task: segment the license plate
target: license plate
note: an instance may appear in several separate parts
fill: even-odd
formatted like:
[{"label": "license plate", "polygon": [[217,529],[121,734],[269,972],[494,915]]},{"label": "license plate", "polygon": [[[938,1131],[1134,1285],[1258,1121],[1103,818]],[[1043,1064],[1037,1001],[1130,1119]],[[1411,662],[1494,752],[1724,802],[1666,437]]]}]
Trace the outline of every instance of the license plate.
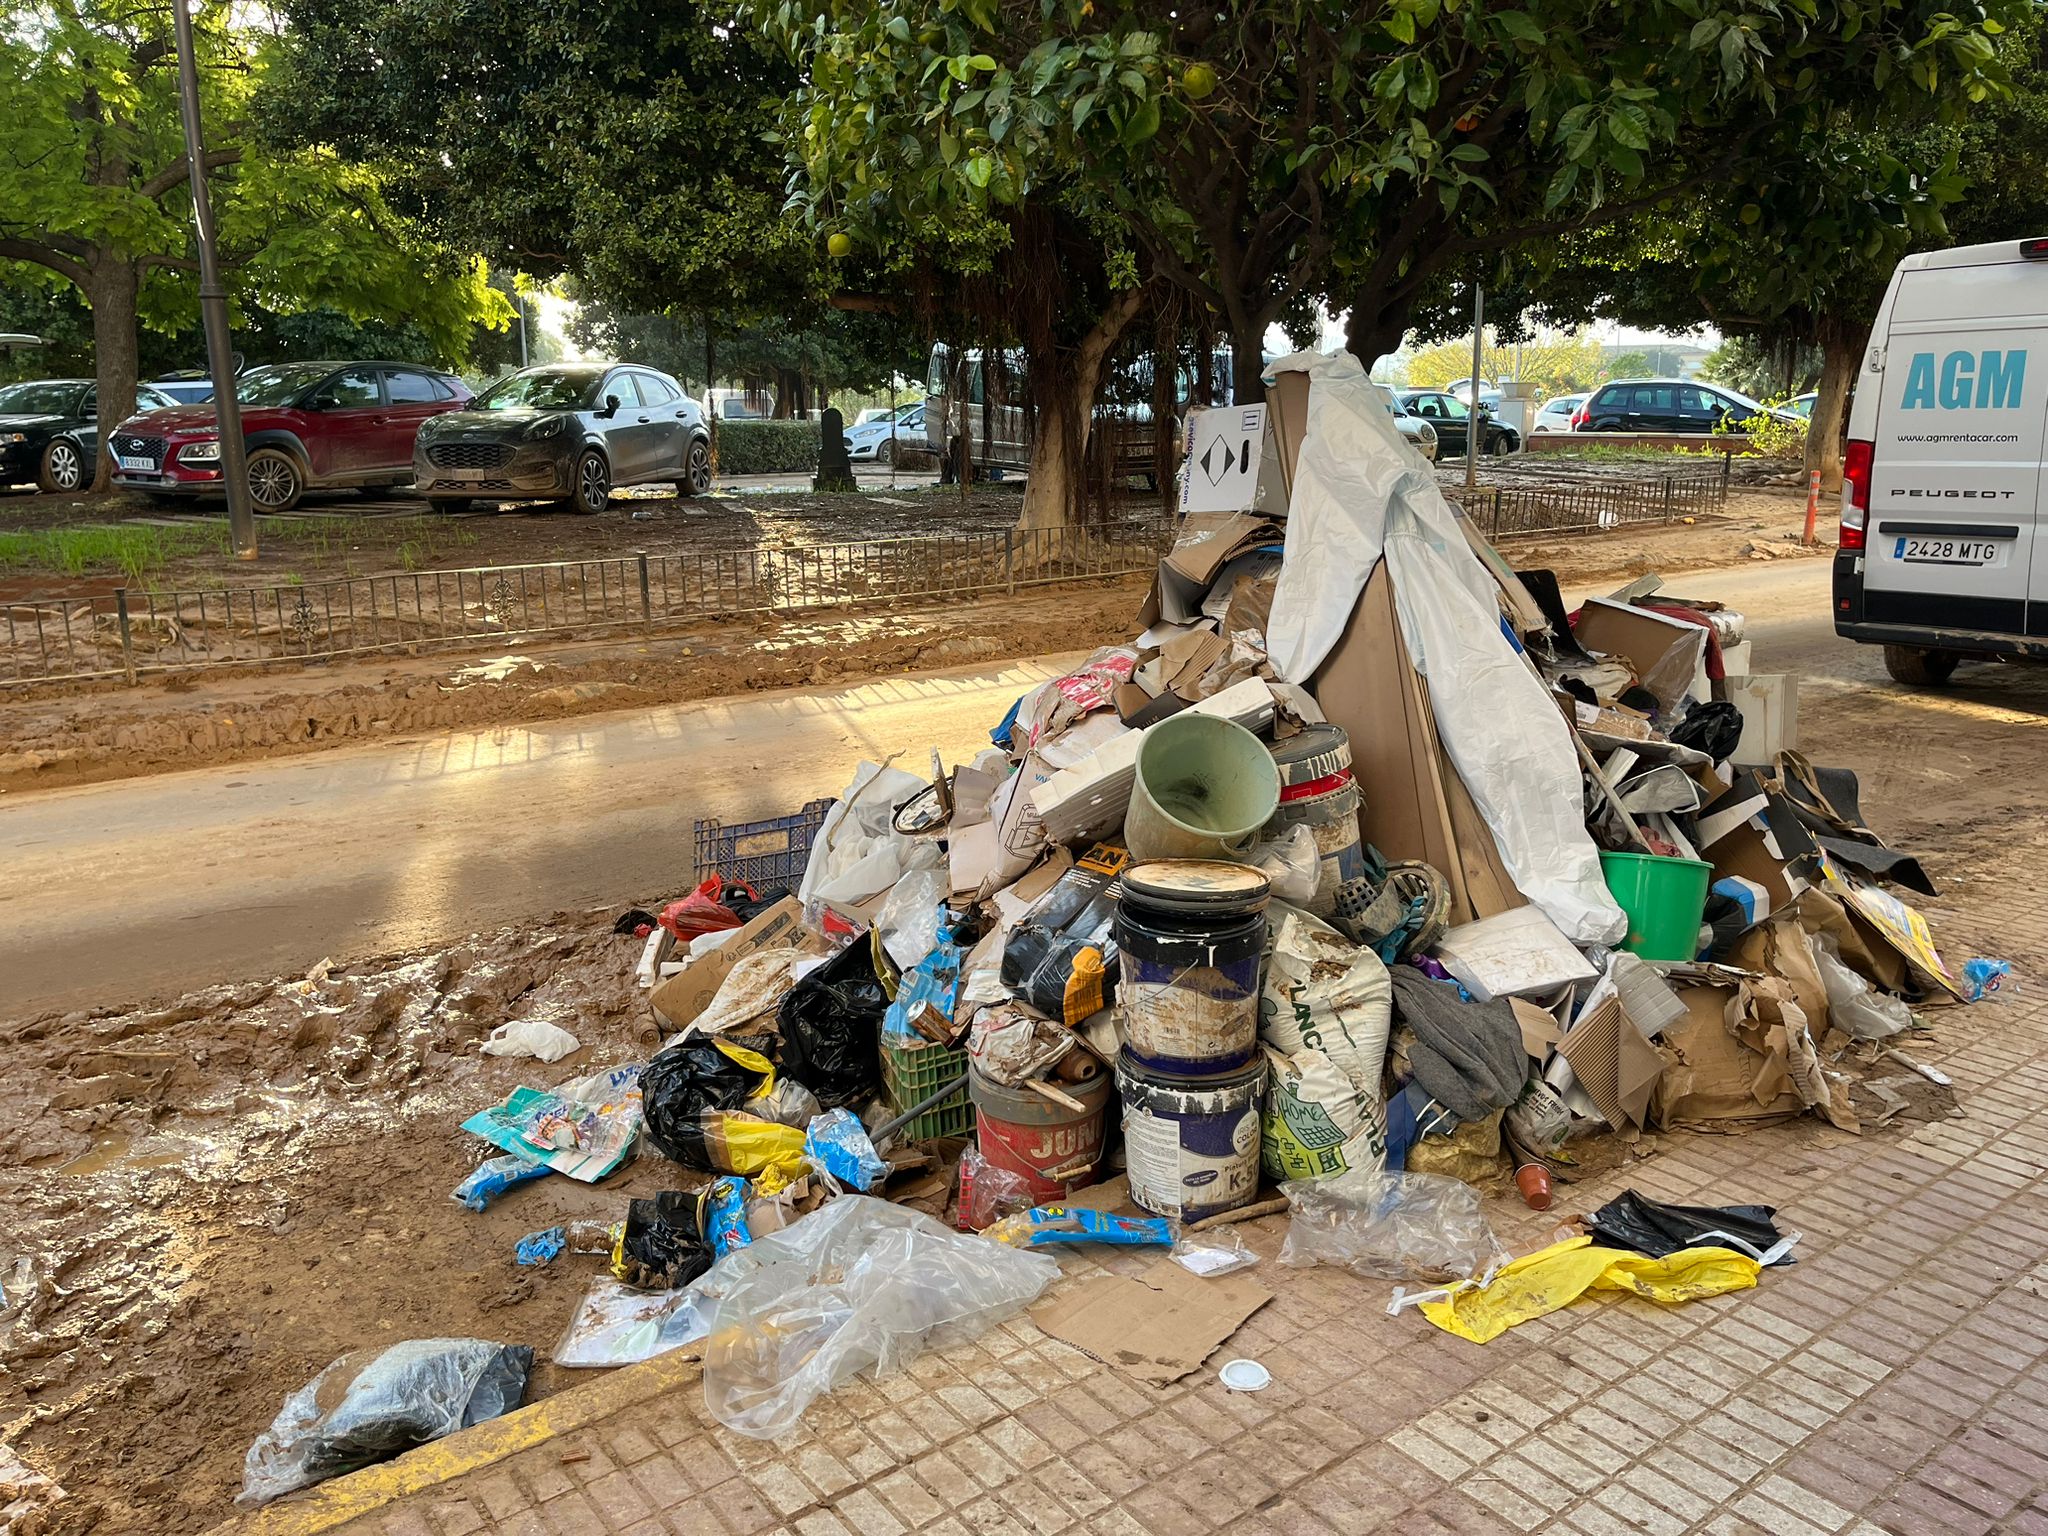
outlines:
[{"label": "license plate", "polygon": [[158,469],[158,461],[151,457],[128,455],[117,455],[118,463],[122,469],[136,472],[155,473]]},{"label": "license plate", "polygon": [[2006,566],[2010,541],[1973,538],[1920,537],[1898,537],[1895,543],[1894,558],[1905,563],[1957,565],[1997,569]]}]

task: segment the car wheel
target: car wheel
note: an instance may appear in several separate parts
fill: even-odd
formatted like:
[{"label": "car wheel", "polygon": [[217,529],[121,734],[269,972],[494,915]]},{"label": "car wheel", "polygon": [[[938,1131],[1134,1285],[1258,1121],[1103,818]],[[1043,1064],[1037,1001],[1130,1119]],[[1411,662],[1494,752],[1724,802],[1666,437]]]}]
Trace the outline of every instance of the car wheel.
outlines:
[{"label": "car wheel", "polygon": [[247,455],[247,472],[250,495],[257,511],[267,513],[283,512],[296,505],[304,491],[304,482],[297,463],[289,453],[277,448],[260,448]]},{"label": "car wheel", "polygon": [[1954,652],[1888,644],[1883,647],[1886,671],[1895,681],[1912,686],[1937,687],[1946,685],[1962,657]]},{"label": "car wheel", "polygon": [[877,447],[875,454],[875,463],[879,466],[886,467],[893,466],[896,460],[896,446],[893,439],[884,439]]},{"label": "car wheel", "polygon": [[1487,451],[1490,456],[1497,457],[1506,457],[1512,450],[1512,442],[1509,436],[1503,432],[1490,437],[1487,442]]},{"label": "car wheel", "polygon": [[594,515],[602,512],[608,503],[610,487],[609,466],[603,454],[594,448],[583,450],[576,463],[574,489],[570,502],[571,509],[580,515]]},{"label": "car wheel", "polygon": [[693,438],[689,450],[683,488],[685,496],[704,496],[711,490],[712,475],[708,440],[701,438]]},{"label": "car wheel", "polygon": [[62,438],[51,441],[44,450],[36,480],[39,490],[45,493],[69,493],[79,491],[84,481],[83,459],[77,444]]}]

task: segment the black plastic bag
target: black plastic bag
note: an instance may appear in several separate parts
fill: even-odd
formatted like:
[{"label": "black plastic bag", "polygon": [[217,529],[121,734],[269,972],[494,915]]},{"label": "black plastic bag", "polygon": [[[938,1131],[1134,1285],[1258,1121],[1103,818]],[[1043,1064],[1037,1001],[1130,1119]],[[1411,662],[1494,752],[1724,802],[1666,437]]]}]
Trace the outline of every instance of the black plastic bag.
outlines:
[{"label": "black plastic bag", "polygon": [[1699,702],[1669,734],[1673,743],[1703,752],[1718,762],[1726,760],[1737,748],[1743,728],[1743,719],[1737,706],[1727,702]]},{"label": "black plastic bag", "polygon": [[[1588,1217],[1590,1235],[1596,1244],[1630,1249],[1658,1259],[1692,1246],[1723,1246],[1758,1258],[1783,1238],[1773,1221],[1775,1208],[1758,1205],[1719,1207],[1676,1206],[1653,1201],[1629,1189]],[[1774,1261],[1777,1265],[1794,1263],[1789,1252]]]},{"label": "black plastic bag", "polygon": [[873,967],[871,940],[863,935],[795,984],[779,1005],[778,1022],[782,1039],[779,1067],[786,1077],[809,1088],[825,1109],[863,1102],[880,1092],[880,1028],[889,1000]]},{"label": "black plastic bag", "polygon": [[664,1191],[651,1198],[631,1199],[612,1267],[614,1275],[628,1284],[645,1289],[677,1289],[708,1272],[714,1260],[713,1248],[701,1231],[697,1192]]},{"label": "black plastic bag", "polygon": [[770,1054],[775,1042],[767,1036],[683,1038],[653,1055],[641,1072],[642,1114],[649,1138],[663,1155],[693,1168],[716,1169],[706,1145],[706,1113],[739,1108],[774,1080]]},{"label": "black plastic bag", "polygon": [[472,1339],[412,1340],[385,1348],[357,1351],[336,1360],[288,1398],[272,1425],[253,1443],[245,1459],[245,1480],[236,1502],[245,1506],[261,1505],[295,1489],[380,1462],[406,1450],[506,1413],[519,1404],[533,1362],[533,1349]]}]

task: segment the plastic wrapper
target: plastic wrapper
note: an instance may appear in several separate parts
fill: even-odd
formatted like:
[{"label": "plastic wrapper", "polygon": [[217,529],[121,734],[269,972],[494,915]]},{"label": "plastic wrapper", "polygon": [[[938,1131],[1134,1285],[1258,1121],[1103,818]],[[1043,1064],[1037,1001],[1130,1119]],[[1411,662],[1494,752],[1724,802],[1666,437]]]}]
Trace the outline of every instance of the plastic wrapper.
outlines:
[{"label": "plastic wrapper", "polygon": [[1989,1001],[2002,1003],[2010,1001],[2018,991],[2018,980],[2013,975],[2010,961],[1986,958],[1974,958],[1965,962],[1962,969],[1965,1002]]},{"label": "plastic wrapper", "polygon": [[676,1289],[706,1273],[714,1261],[713,1248],[700,1229],[699,1200],[697,1192],[664,1191],[650,1198],[631,1199],[612,1257],[611,1272],[624,1283],[646,1289]]},{"label": "plastic wrapper", "polygon": [[553,1351],[553,1363],[566,1368],[610,1367],[640,1362],[705,1337],[708,1303],[697,1286],[668,1291],[644,1291],[607,1278],[597,1280],[578,1307]]},{"label": "plastic wrapper", "polygon": [[1033,1203],[1029,1181],[1022,1175],[988,1162],[976,1147],[970,1146],[962,1155],[958,1171],[957,1224],[964,1230],[979,1231],[1016,1212],[1029,1209]]},{"label": "plastic wrapper", "polygon": [[926,1038],[909,1022],[927,1005],[950,1022],[956,1018],[965,951],[953,942],[954,930],[942,917],[933,946],[900,976],[896,996],[886,1011],[881,1030],[883,1038],[896,1043],[920,1043]]},{"label": "plastic wrapper", "polygon": [[1326,1179],[1283,1184],[1292,1211],[1279,1262],[1288,1266],[1343,1265],[1362,1275],[1434,1281],[1484,1279],[1508,1257],[1488,1225],[1473,1187],[1448,1176],[1363,1169]]},{"label": "plastic wrapper", "polygon": [[1039,1247],[1078,1243],[1102,1243],[1121,1246],[1171,1245],[1175,1240],[1172,1225],[1165,1217],[1126,1217],[1086,1208],[1057,1206],[1034,1207],[1007,1217],[984,1230],[981,1236],[1012,1247]]},{"label": "plastic wrapper", "polygon": [[455,1186],[449,1197],[474,1212],[483,1212],[491,1201],[517,1185],[545,1176],[551,1171],[547,1164],[508,1154],[486,1160]]},{"label": "plastic wrapper", "polygon": [[1051,1258],[950,1231],[928,1216],[872,1197],[848,1194],[724,1259],[702,1290],[712,1297],[704,1362],[705,1405],[715,1419],[736,1432],[767,1440],[796,1426],[812,1399],[864,1372],[885,1375],[902,1369],[927,1349],[961,1344],[1023,1309],[1059,1275],[1059,1265]]},{"label": "plastic wrapper", "polygon": [[[680,940],[690,940],[705,932],[742,927],[745,919],[722,900],[728,885],[724,877],[714,873],[699,884],[691,894],[665,906],[657,920]],[[732,882],[733,889],[753,898],[753,890],[742,882]]]},{"label": "plastic wrapper", "polygon": [[520,1239],[515,1247],[515,1263],[525,1267],[545,1265],[560,1255],[566,1245],[565,1227],[555,1226],[530,1233]]},{"label": "plastic wrapper", "polygon": [[787,1126],[803,1128],[822,1111],[815,1095],[803,1085],[787,1078],[778,1078],[768,1091],[747,1101],[747,1113]]},{"label": "plastic wrapper", "polygon": [[1866,979],[1845,964],[1833,936],[1822,933],[1809,935],[1808,947],[1826,992],[1828,1022],[1856,1040],[1886,1039],[1912,1027],[1912,1013],[1903,1001],[1874,989]]},{"label": "plastic wrapper", "polygon": [[924,786],[924,781],[905,771],[862,761],[845,791],[828,811],[813,840],[798,894],[814,923],[821,909],[836,906],[847,912],[893,887],[904,872],[906,859],[918,842],[893,831],[893,807]]},{"label": "plastic wrapper", "polygon": [[699,1227],[718,1259],[733,1249],[749,1245],[753,1241],[747,1215],[749,1189],[747,1180],[729,1175],[706,1187],[699,1195]]},{"label": "plastic wrapper", "polygon": [[1267,875],[1273,899],[1299,906],[1314,900],[1320,876],[1320,853],[1316,843],[1314,830],[1306,821],[1291,824],[1283,836],[1259,842],[1250,851],[1246,860]]},{"label": "plastic wrapper", "polygon": [[773,1088],[776,1073],[766,1053],[773,1043],[765,1037],[745,1036],[706,1038],[684,1036],[657,1053],[643,1068],[640,1082],[642,1110],[649,1138],[663,1155],[692,1168],[730,1172],[739,1170],[719,1167],[707,1142],[719,1122],[713,1118],[721,1110],[735,1110]]},{"label": "plastic wrapper", "polygon": [[804,1151],[809,1163],[840,1184],[865,1193],[874,1189],[887,1177],[887,1166],[878,1154],[859,1118],[843,1107],[823,1113],[811,1122],[805,1134]]},{"label": "plastic wrapper", "polygon": [[937,943],[944,919],[943,904],[950,892],[951,881],[936,844],[927,844],[915,855],[934,862],[907,869],[876,912],[875,927],[881,933],[885,951],[898,970],[908,970],[929,955]]},{"label": "plastic wrapper", "polygon": [[797,983],[780,1005],[778,1021],[782,1044],[779,1060],[783,1074],[807,1086],[826,1109],[862,1102],[880,1092],[880,1025],[890,1002],[876,973],[868,941],[855,940]]},{"label": "plastic wrapper", "polygon": [[533,1360],[532,1349],[472,1339],[436,1338],[343,1355],[291,1395],[272,1424],[255,1441],[246,1455],[244,1485],[235,1502],[249,1508],[295,1490],[387,1459],[406,1450],[503,1414],[519,1404]]},{"label": "plastic wrapper", "polygon": [[763,1180],[770,1192],[804,1175],[810,1169],[805,1152],[805,1132],[799,1128],[765,1120],[744,1110],[707,1110],[699,1122],[699,1151],[711,1171]]},{"label": "plastic wrapper", "polygon": [[1205,1277],[1218,1277],[1257,1265],[1260,1256],[1246,1245],[1235,1227],[1226,1226],[1208,1232],[1182,1233],[1175,1242],[1170,1257],[1190,1273]]},{"label": "plastic wrapper", "polygon": [[493,1030],[480,1047],[482,1054],[495,1056],[532,1057],[548,1063],[559,1060],[581,1048],[577,1037],[558,1026],[539,1020],[528,1019],[508,1022]]}]

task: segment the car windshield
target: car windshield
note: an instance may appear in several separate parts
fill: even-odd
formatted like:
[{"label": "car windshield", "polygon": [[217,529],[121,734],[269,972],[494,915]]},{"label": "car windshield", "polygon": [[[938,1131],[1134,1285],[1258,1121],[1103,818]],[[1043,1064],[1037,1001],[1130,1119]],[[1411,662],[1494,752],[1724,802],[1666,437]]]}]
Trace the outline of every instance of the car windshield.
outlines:
[{"label": "car windshield", "polygon": [[236,386],[236,397],[240,404],[258,406],[281,406],[291,403],[308,388],[327,377],[332,370],[326,365],[292,365],[257,369],[244,376]]},{"label": "car windshield", "polygon": [[512,375],[493,386],[474,401],[472,408],[489,411],[534,409],[561,410],[582,408],[593,402],[589,398],[601,374],[587,369],[549,369]]},{"label": "car windshield", "polygon": [[75,382],[57,381],[41,381],[17,384],[0,390],[0,413],[29,415],[67,415],[76,409],[83,387]]}]

